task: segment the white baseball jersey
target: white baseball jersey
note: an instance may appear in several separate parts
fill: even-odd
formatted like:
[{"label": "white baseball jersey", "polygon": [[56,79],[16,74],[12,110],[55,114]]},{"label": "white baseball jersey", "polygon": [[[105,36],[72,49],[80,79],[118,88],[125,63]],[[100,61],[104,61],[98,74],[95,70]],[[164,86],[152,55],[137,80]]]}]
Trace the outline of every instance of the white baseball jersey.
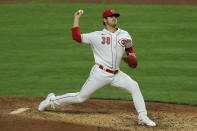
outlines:
[{"label": "white baseball jersey", "polygon": [[[113,33],[105,29],[101,30],[103,31],[97,31],[81,35],[82,39],[82,43],[89,44],[90,44],[94,55],[96,65],[97,64],[103,65],[103,66],[112,70],[119,70],[119,65],[121,61],[123,53],[125,52],[125,48],[130,48],[132,45],[132,39],[127,31],[126,31],[119,29],[115,32]],[[131,41],[128,43],[126,43],[127,40]]]}]

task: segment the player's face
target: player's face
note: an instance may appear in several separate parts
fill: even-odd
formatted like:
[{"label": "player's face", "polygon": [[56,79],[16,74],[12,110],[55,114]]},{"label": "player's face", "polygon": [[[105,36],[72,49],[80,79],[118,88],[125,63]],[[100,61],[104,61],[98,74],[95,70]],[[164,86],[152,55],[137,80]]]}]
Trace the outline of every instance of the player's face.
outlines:
[{"label": "player's face", "polygon": [[105,17],[104,21],[106,25],[107,26],[116,27],[117,23],[117,17],[115,16],[110,16],[106,18]]}]

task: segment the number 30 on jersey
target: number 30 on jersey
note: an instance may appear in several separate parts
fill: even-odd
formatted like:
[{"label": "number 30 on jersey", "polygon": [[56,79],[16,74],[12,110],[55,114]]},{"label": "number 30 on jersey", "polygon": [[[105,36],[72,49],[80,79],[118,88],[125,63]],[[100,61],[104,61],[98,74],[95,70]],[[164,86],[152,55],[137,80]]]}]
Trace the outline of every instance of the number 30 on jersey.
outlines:
[{"label": "number 30 on jersey", "polygon": [[105,42],[108,46],[110,43],[110,37],[102,37],[102,42],[100,43],[105,44]]}]

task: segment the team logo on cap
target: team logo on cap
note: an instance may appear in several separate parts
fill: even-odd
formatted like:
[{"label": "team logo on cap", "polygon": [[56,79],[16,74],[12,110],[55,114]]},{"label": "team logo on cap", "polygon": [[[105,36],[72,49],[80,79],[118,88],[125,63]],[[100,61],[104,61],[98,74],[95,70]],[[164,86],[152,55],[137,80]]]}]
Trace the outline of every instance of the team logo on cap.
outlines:
[{"label": "team logo on cap", "polygon": [[111,9],[110,12],[112,13],[116,12],[115,11]]}]

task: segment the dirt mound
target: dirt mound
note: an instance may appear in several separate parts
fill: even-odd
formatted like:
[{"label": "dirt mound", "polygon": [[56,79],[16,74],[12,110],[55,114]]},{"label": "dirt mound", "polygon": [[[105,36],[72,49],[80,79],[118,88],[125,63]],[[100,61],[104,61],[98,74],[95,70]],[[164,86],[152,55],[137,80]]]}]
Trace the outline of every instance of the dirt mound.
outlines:
[{"label": "dirt mound", "polygon": [[[0,97],[0,123],[1,131],[27,131],[35,131],[35,129],[38,131],[60,131],[64,130],[71,131],[119,131],[124,130],[132,131],[130,130],[144,131],[155,130],[160,131],[164,130],[175,131],[177,130],[182,131],[186,130],[193,131],[197,129],[197,107],[188,106],[184,105],[166,104],[158,103],[152,103],[146,102],[148,113],[151,119],[153,119],[158,125],[157,127],[153,127],[139,126],[137,123],[137,114],[133,105],[132,101],[108,100],[89,100],[84,103],[71,105],[54,109],[49,108],[47,111],[41,112],[37,111],[38,104],[44,99],[40,98],[26,98],[4,97]],[[31,109],[27,111],[19,114],[15,115],[8,114],[11,112],[19,108],[24,108],[27,107]]]}]

